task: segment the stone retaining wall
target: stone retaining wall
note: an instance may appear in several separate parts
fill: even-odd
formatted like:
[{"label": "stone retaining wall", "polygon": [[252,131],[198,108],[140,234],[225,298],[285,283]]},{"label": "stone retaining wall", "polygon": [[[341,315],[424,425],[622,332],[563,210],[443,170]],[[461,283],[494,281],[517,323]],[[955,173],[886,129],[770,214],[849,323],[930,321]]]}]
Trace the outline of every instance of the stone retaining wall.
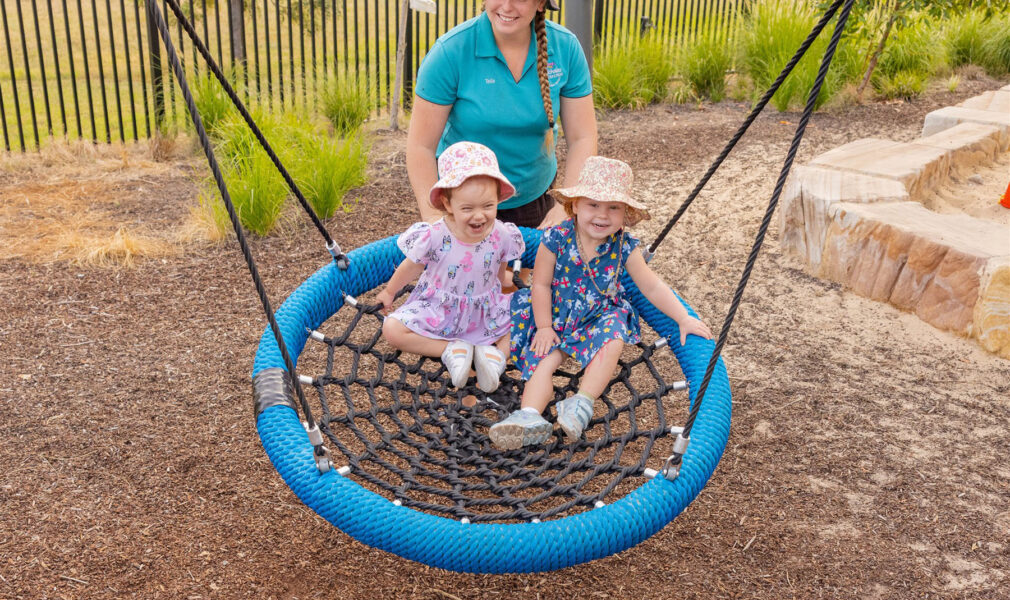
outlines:
[{"label": "stone retaining wall", "polygon": [[814,275],[844,284],[857,293],[908,310],[934,326],[975,338],[988,350],[1010,360],[1010,229],[994,222],[965,215],[941,215],[924,208],[920,201],[951,176],[991,162],[1010,149],[1010,85],[926,115],[921,138],[908,143],[869,138],[851,142],[818,156],[807,165],[795,167],[780,204],[781,244],[786,251],[802,258]]}]

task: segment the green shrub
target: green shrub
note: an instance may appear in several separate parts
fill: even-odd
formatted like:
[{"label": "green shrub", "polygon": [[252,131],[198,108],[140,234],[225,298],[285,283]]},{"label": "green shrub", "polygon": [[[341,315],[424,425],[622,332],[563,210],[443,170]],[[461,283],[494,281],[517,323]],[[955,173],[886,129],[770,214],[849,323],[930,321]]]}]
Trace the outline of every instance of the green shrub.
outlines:
[{"label": "green shrub", "polygon": [[371,112],[373,99],[363,83],[353,79],[342,78],[329,83],[322,94],[322,113],[333,125],[338,135],[343,135],[360,127],[368,117]]},{"label": "green shrub", "polygon": [[947,66],[945,54],[936,50],[943,46],[942,33],[932,20],[923,18],[914,23],[892,33],[879,60],[875,73],[890,77],[900,72],[915,72],[927,77],[941,72]]},{"label": "green shrub", "polygon": [[654,36],[648,36],[643,39],[637,37],[615,41],[606,47],[595,57],[593,82],[596,105],[603,108],[636,108],[651,103],[667,100],[669,83],[675,72],[675,67],[672,55],[659,38]]},{"label": "green shrub", "polygon": [[991,76],[1001,76],[1010,72],[1010,15],[1001,17],[994,17],[985,25],[981,51],[982,57],[982,65]]},{"label": "green shrub", "polygon": [[713,102],[719,102],[725,96],[726,88],[726,72],[730,69],[732,57],[728,46],[723,42],[717,40],[710,36],[706,36],[698,39],[686,47],[677,64],[679,74],[697,97],[707,97]]},{"label": "green shrub", "polygon": [[883,98],[890,99],[900,98],[905,99],[911,99],[917,97],[924,91],[928,76],[919,71],[911,70],[902,70],[890,75],[882,75],[875,79],[874,85],[876,90]]},{"label": "green shrub", "polygon": [[[239,115],[234,105],[215,76],[205,71],[202,75],[193,80],[192,90],[196,107],[200,114],[204,127],[211,136],[216,136],[218,128],[223,121],[232,114]],[[233,88],[239,90],[236,84],[237,78],[231,73],[226,76]],[[191,123],[187,114],[187,123]]]},{"label": "green shrub", "polygon": [[294,178],[309,204],[322,219],[330,218],[339,209],[343,207],[345,195],[350,190],[367,182],[366,173],[368,148],[359,132],[344,139],[336,139],[323,135],[303,135],[299,141],[299,157],[294,166]]},{"label": "green shrub", "polygon": [[949,64],[954,68],[967,64],[981,65],[983,61],[983,47],[985,23],[982,13],[972,11],[957,19],[950,20],[947,31],[947,47]]},{"label": "green shrub", "polygon": [[[741,39],[739,64],[742,71],[752,79],[757,94],[761,94],[769,87],[812,29],[818,18],[812,4],[804,0],[763,0],[751,5],[745,19]],[[814,81],[830,36],[827,29],[811,47],[773,97],[772,103],[779,111],[785,111],[791,106],[804,104]],[[815,107],[820,107],[848,82],[858,77],[860,63],[858,55],[850,40],[843,39],[838,46],[834,60],[816,101]]]},{"label": "green shrub", "polygon": [[615,44],[605,48],[594,61],[594,73],[593,82],[595,103],[602,108],[635,108],[641,105],[641,99],[639,93],[643,86],[642,74],[635,68],[635,59],[628,45]]},{"label": "green shrub", "polygon": [[659,37],[650,35],[634,44],[631,49],[637,67],[641,75],[642,87],[641,96],[645,103],[666,101],[668,93],[668,85],[675,72],[675,66],[673,57]]},{"label": "green shrub", "polygon": [[[267,235],[275,226],[289,192],[284,180],[264,151],[258,150],[244,160],[227,162],[222,169],[229,193],[242,226],[246,229],[261,236]],[[217,210],[225,210],[223,204]],[[216,216],[215,223],[220,220]]]}]

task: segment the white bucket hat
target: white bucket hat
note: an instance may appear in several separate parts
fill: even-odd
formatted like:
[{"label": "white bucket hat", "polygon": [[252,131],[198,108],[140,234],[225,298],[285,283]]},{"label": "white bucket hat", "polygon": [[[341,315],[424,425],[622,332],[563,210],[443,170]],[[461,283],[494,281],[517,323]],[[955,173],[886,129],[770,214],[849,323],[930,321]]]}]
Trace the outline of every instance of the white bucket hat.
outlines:
[{"label": "white bucket hat", "polygon": [[620,202],[643,213],[643,218],[649,218],[647,206],[642,202],[631,197],[630,193],[633,181],[633,175],[630,166],[622,161],[598,156],[591,156],[586,159],[575,186],[551,190],[552,194],[571,200],[581,197],[589,198],[601,202]]},{"label": "white bucket hat", "polygon": [[438,170],[440,178],[429,191],[429,203],[437,209],[444,211],[441,190],[457,187],[469,178],[477,176],[486,176],[496,179],[499,183],[499,203],[511,198],[515,193],[515,188],[504,175],[500,172],[497,159],[493,151],[481,144],[466,141],[453,144],[444,150],[438,159]]}]

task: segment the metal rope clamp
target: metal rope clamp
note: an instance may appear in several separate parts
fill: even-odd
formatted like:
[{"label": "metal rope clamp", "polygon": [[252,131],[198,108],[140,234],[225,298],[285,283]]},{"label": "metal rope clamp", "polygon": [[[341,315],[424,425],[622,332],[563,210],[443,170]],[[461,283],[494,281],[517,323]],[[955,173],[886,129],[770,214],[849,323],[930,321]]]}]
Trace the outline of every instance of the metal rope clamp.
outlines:
[{"label": "metal rope clamp", "polygon": [[303,426],[308,434],[309,440],[314,449],[313,455],[318,469],[321,473],[326,473],[332,470],[333,465],[330,457],[330,453],[327,447],[323,445],[323,440],[322,435],[317,425],[313,425],[310,429],[306,422],[302,422]]},{"label": "metal rope clamp", "polygon": [[683,435],[684,428],[675,426],[670,429],[670,434],[676,434],[673,449],[673,453],[667,459],[660,473],[663,477],[670,481],[675,480],[679,475],[683,455],[685,454],[689,444],[690,438]]},{"label": "metal rope clamp", "polygon": [[341,250],[339,245],[335,240],[325,246],[333,258],[337,265],[342,270],[346,270],[349,265],[349,261],[346,255]]}]

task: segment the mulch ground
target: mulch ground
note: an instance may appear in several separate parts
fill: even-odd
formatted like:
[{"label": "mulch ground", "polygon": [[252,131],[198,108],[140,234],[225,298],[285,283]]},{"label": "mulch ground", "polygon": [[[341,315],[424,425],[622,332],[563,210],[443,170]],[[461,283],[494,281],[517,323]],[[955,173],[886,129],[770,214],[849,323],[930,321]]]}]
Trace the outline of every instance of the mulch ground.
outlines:
[{"label": "mulch ground", "polygon": [[[722,462],[697,500],[666,528],[639,546],[613,557],[554,573],[499,576],[448,573],[360,545],[301,505],[270,464],[259,443],[252,416],[249,375],[265,320],[237,245],[190,243],[177,255],[140,261],[135,268],[98,268],[20,259],[0,261],[0,358],[0,465],[0,598],[489,598],[1010,598],[1010,434],[1010,366],[962,338],[923,327],[915,318],[812,277],[779,249],[774,225],[724,354],[734,390],[734,425]],[[716,329],[721,323],[798,115],[772,112],[762,117],[662,247],[654,265]],[[640,238],[651,240],[747,113],[746,105],[728,102],[712,106],[662,106],[600,115],[600,153],[630,162],[636,172],[636,187],[656,205],[655,219],[639,228]],[[353,194],[361,200],[326,225],[346,250],[401,231],[415,220],[416,209],[406,177],[403,133],[378,132],[372,149],[371,182]],[[1006,83],[981,78],[909,103],[872,103],[815,115],[798,162],[862,136],[906,141],[918,137],[925,113]],[[123,203],[124,221],[156,228],[179,226],[196,200],[200,156],[177,156],[178,170],[114,183],[136,201]],[[304,219],[281,235],[253,241],[253,250],[275,306],[329,258],[316,232]],[[8,169],[0,173],[0,197],[14,195],[34,180]]]}]

